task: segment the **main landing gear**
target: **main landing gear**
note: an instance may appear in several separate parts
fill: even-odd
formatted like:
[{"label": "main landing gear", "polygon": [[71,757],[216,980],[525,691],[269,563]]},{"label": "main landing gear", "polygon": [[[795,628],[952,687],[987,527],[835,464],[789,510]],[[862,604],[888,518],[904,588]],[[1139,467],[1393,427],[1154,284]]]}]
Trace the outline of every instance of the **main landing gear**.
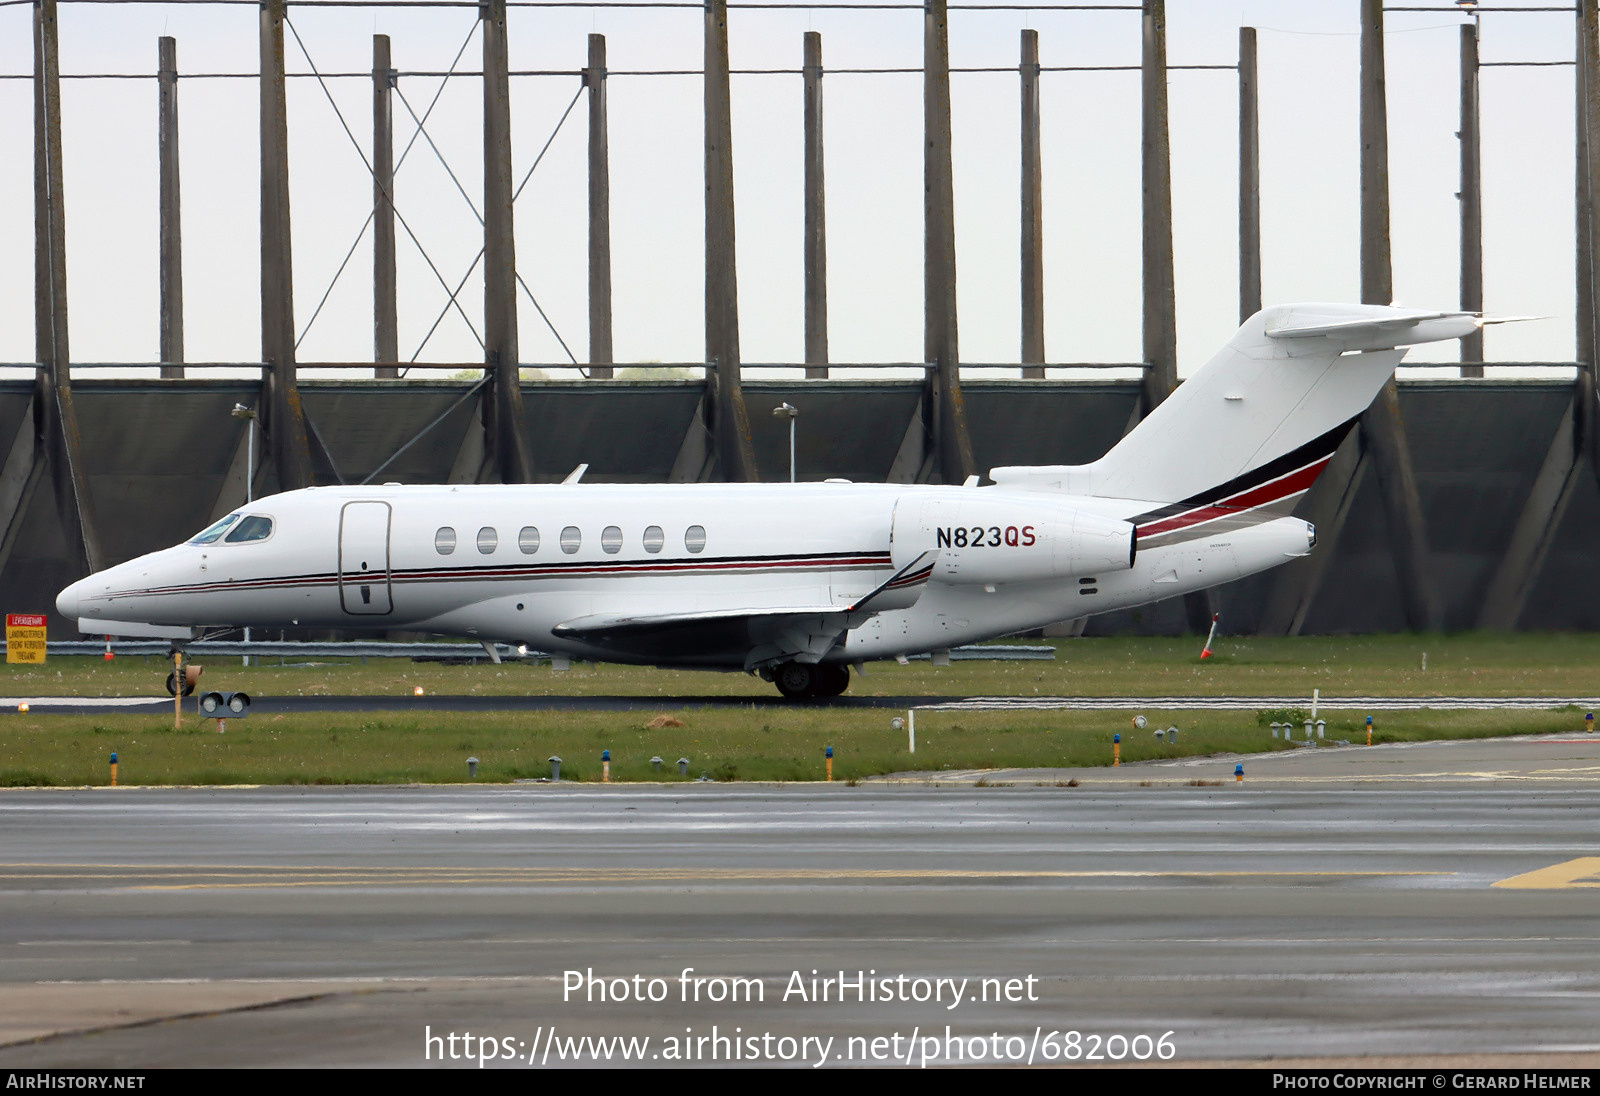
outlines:
[{"label": "main landing gear", "polygon": [[845,664],[833,663],[810,664],[786,661],[772,670],[772,679],[782,695],[791,699],[838,696],[848,688],[850,681],[849,667]]}]

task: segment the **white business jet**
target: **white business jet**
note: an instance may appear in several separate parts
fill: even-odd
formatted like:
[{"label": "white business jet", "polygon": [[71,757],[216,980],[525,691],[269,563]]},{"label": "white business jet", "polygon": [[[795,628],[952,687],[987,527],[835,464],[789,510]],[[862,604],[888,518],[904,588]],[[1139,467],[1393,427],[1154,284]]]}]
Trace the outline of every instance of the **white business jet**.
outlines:
[{"label": "white business jet", "polygon": [[991,486],[826,483],[609,485],[399,485],[308,488],[256,500],[178,545],[93,574],[62,591],[56,605],[87,633],[186,637],[241,626],[400,629],[506,642],[583,659],[758,673],[788,697],[833,696],[849,687],[849,665],[933,651],[1217,586],[1308,554],[1316,544],[1313,527],[1288,515],[1413,344],[1460,338],[1485,321],[1474,314],[1353,305],[1302,304],[1270,308],[1249,319],[1222,349],[1102,458],[1088,465],[995,467]]}]

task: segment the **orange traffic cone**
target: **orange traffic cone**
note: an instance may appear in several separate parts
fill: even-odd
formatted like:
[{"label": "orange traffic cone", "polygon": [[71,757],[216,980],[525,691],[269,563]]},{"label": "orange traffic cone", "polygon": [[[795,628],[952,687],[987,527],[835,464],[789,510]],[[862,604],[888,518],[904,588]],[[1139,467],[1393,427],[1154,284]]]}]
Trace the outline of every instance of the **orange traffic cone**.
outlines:
[{"label": "orange traffic cone", "polygon": [[1215,635],[1220,614],[1214,614],[1213,619],[1208,637],[1200,656],[1202,660],[1206,659],[1212,656],[1211,645]]},{"label": "orange traffic cone", "polygon": [[106,648],[104,656],[104,661],[110,661],[114,660],[114,654],[111,648],[111,636],[106,634]]}]

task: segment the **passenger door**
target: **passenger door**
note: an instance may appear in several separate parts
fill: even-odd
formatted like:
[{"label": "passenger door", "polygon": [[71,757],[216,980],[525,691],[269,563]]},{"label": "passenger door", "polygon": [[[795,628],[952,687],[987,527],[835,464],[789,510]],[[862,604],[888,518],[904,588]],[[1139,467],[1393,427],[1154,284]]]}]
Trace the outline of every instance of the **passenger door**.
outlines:
[{"label": "passenger door", "polygon": [[346,613],[354,615],[381,615],[393,612],[390,578],[390,533],[392,513],[389,503],[378,501],[349,502],[342,508],[339,533],[339,581],[341,605]]}]

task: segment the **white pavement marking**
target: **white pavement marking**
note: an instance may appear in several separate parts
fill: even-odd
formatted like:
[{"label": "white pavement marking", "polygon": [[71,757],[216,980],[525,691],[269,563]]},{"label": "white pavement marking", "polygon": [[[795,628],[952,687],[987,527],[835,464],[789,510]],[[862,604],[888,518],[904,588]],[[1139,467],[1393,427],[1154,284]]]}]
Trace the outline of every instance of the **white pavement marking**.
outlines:
[{"label": "white pavement marking", "polygon": [[[1288,707],[1309,708],[1312,699],[1307,696],[1224,696],[1008,697],[971,697],[921,706],[923,710],[1118,710],[1152,709],[1181,711],[1194,710],[1251,710]],[[1580,697],[1323,697],[1317,699],[1318,710],[1421,710],[1555,709],[1569,706],[1590,709],[1600,706],[1600,698]]]},{"label": "white pavement marking", "polygon": [[10,698],[0,697],[0,710],[7,707],[15,709],[25,704],[32,708],[55,707],[125,707],[160,704],[170,706],[172,702],[171,698],[149,697],[99,697],[49,696],[45,697],[24,697]]}]

